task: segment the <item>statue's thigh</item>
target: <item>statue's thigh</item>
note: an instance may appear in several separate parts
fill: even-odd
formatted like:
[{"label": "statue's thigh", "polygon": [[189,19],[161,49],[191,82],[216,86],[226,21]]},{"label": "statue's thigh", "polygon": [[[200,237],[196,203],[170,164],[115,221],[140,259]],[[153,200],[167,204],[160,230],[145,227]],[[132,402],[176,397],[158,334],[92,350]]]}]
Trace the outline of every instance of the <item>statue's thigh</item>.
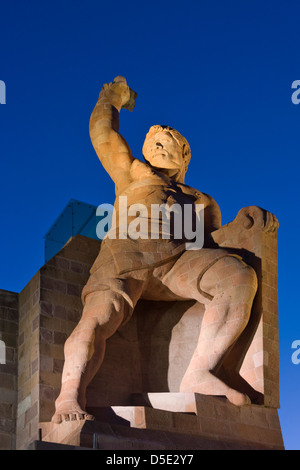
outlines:
[{"label": "statue's thigh", "polygon": [[214,249],[202,248],[204,249],[186,251],[177,261],[169,272],[163,277],[162,282],[174,293],[185,299],[194,299],[204,304],[208,304],[211,300],[211,297],[201,290],[200,287],[201,278],[208,268],[219,260],[219,259],[230,255],[229,251],[222,249]]}]

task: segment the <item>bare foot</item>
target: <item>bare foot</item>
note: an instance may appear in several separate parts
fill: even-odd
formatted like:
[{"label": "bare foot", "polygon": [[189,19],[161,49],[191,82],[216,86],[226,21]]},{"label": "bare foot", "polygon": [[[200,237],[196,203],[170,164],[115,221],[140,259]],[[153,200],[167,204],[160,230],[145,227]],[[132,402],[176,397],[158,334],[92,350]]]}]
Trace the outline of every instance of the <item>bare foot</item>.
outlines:
[{"label": "bare foot", "polygon": [[85,420],[90,420],[90,421],[95,419],[93,415],[89,414],[80,407],[76,401],[68,400],[70,401],[64,401],[61,406],[56,406],[56,411],[51,420],[54,423],[58,424],[64,421]]},{"label": "bare foot", "polygon": [[180,392],[188,392],[197,393],[205,395],[220,396],[226,396],[229,402],[237,406],[241,406],[250,405],[251,401],[247,395],[229,387],[225,383],[215,376],[210,372],[206,370],[200,371],[198,370],[185,375],[181,383],[180,388]]},{"label": "bare foot", "polygon": [[242,406],[251,405],[251,401],[249,397],[247,395],[230,388],[227,394],[226,395],[227,399],[233,404],[237,406]]}]

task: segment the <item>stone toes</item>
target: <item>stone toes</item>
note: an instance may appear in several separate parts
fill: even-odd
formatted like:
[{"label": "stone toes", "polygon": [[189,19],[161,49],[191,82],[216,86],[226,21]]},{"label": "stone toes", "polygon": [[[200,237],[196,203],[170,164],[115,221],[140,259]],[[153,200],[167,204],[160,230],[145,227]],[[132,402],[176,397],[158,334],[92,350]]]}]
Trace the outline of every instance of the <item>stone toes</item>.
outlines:
[{"label": "stone toes", "polygon": [[244,406],[251,405],[251,401],[249,397],[245,394],[235,391],[231,391],[227,396],[228,400],[233,404],[237,406]]},{"label": "stone toes", "polygon": [[59,424],[63,422],[64,421],[68,421],[66,422],[72,421],[91,420],[91,421],[95,419],[94,416],[84,412],[85,411],[79,410],[81,411],[77,411],[63,412],[57,413],[53,416],[51,421],[54,423]]},{"label": "stone toes", "polygon": [[62,413],[61,417],[62,415],[62,420],[66,421],[70,421],[70,414],[66,413]]},{"label": "stone toes", "polygon": [[52,420],[50,420],[54,423],[59,424],[62,422],[62,418],[61,414],[55,414],[52,418]]},{"label": "stone toes", "polygon": [[86,420],[90,420],[91,421],[95,420],[95,417],[93,415],[87,414],[86,413],[85,418]]}]

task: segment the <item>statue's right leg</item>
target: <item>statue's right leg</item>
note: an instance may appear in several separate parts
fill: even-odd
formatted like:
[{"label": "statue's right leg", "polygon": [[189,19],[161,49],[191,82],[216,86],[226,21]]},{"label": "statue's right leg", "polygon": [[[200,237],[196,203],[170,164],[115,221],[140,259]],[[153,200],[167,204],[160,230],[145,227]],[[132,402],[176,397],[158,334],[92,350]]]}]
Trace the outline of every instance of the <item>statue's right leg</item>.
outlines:
[{"label": "statue's right leg", "polygon": [[88,294],[85,300],[85,304],[81,320],[65,343],[65,362],[62,377],[62,384],[61,391],[55,403],[56,410],[51,422],[59,423],[64,420],[83,419],[92,419],[94,418],[85,411],[86,402],[85,398],[86,388],[98,370],[104,358],[105,350],[106,340],[113,335],[120,326],[128,313],[129,306],[122,294],[106,289]]}]

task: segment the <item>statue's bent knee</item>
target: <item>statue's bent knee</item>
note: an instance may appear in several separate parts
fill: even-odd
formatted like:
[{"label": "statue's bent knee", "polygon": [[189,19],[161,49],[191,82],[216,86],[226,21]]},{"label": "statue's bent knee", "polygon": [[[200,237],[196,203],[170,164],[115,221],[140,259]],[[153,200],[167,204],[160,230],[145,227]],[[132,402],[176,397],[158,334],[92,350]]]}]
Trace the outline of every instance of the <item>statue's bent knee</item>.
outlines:
[{"label": "statue's bent knee", "polygon": [[244,262],[239,256],[225,255],[220,258],[215,260],[205,270],[201,272],[198,278],[198,289],[201,294],[212,300],[217,294],[221,294],[234,288],[239,289],[240,286],[248,287],[245,292],[245,301],[247,301],[246,297],[253,298],[258,286],[257,276],[255,270]]}]

